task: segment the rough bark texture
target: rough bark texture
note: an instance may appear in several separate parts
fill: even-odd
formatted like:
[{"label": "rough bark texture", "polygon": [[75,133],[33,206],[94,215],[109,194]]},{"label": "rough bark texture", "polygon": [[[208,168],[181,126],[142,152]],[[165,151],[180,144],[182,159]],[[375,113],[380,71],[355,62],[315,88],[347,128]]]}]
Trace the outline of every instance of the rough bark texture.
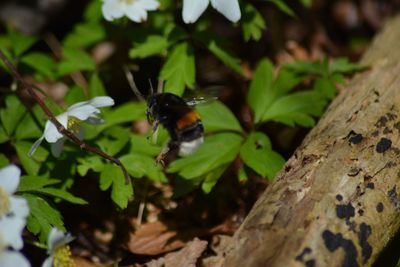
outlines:
[{"label": "rough bark texture", "polygon": [[374,41],[361,62],[370,65],[371,69],[355,76],[333,102],[319,122],[286,164],[274,183],[270,185],[255,205],[235,236],[232,248],[228,253],[224,263],[225,267],[276,266],[304,266],[308,267],[317,266],[370,266],[400,227],[400,198],[398,192],[400,188],[400,71],[400,17],[390,20],[383,31]]}]

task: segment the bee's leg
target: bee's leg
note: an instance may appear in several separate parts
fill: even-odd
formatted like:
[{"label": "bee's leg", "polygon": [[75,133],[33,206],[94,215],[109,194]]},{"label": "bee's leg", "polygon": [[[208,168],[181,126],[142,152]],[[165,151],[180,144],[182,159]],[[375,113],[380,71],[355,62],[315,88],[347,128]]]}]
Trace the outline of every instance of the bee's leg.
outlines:
[{"label": "bee's leg", "polygon": [[164,161],[167,155],[170,151],[179,147],[179,142],[171,140],[171,141],[168,142],[167,146],[165,146],[158,156],[157,155],[156,161],[160,163],[164,166],[166,164],[164,164],[165,162]]}]

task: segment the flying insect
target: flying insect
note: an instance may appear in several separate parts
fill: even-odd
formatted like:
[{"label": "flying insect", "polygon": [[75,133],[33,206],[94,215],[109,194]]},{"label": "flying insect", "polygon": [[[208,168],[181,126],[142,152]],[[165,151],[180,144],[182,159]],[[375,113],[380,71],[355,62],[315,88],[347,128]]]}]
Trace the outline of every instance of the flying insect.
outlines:
[{"label": "flying insect", "polygon": [[[125,71],[129,84],[136,95],[142,100],[147,101],[147,109],[146,113],[149,123],[153,125],[153,134],[158,129],[159,123],[166,129],[170,136],[170,140],[167,145],[157,157],[157,161],[163,161],[168,152],[174,150],[178,150],[178,156],[187,156],[193,153],[204,141],[204,128],[199,115],[194,109],[195,100],[188,102],[176,95],[171,93],[153,92],[152,86],[150,86],[151,92],[147,99],[139,92],[134,82],[133,75],[126,69]],[[159,84],[159,89],[162,88]]]}]

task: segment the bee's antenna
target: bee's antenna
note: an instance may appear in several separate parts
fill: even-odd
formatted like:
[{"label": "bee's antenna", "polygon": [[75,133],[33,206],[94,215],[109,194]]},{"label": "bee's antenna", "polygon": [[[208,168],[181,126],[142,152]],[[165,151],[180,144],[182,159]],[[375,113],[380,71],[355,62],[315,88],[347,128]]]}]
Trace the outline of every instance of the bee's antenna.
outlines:
[{"label": "bee's antenna", "polygon": [[157,88],[157,93],[162,93],[163,92],[164,82],[163,80],[159,80]]},{"label": "bee's antenna", "polygon": [[138,89],[134,80],[134,78],[132,74],[127,66],[125,66],[123,67],[125,74],[125,75],[131,88],[131,89],[138,98],[142,101],[146,101],[145,98]]},{"label": "bee's antenna", "polygon": [[153,95],[154,94],[154,90],[152,84],[150,77],[148,80],[150,85],[150,95]]}]

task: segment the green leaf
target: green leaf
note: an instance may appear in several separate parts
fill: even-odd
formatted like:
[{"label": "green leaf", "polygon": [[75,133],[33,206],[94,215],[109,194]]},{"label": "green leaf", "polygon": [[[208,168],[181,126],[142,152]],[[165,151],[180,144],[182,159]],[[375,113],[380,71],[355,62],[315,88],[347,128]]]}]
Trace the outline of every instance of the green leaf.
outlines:
[{"label": "green leaf", "polygon": [[0,168],[4,167],[9,164],[9,161],[7,157],[2,153],[0,153]]},{"label": "green leaf", "polygon": [[30,113],[27,112],[21,121],[18,125],[15,131],[15,135],[16,139],[21,140],[21,139],[38,138],[42,135],[42,131],[40,130],[38,126],[33,119]]},{"label": "green leaf", "polygon": [[89,170],[92,170],[96,172],[101,172],[103,168],[105,165],[101,158],[100,157],[96,155],[97,156],[87,156],[83,158],[78,158],[77,160],[79,163],[77,167],[77,170],[80,176],[85,176]]},{"label": "green leaf", "polygon": [[280,69],[280,70],[274,82],[274,86],[273,86],[277,96],[280,96],[285,94],[294,89],[299,83],[305,79],[305,76],[298,73],[292,70],[285,65]]},{"label": "green leaf", "polygon": [[39,188],[34,190],[32,190],[32,192],[45,194],[46,195],[61,199],[74,204],[81,204],[79,205],[87,204],[88,202],[81,198],[77,197],[66,191],[62,189],[53,188],[47,187],[43,188]]},{"label": "green leaf", "polygon": [[276,98],[276,94],[273,89],[273,70],[274,68],[272,62],[268,59],[261,60],[256,69],[252,80],[250,84],[250,88],[247,97],[247,101],[252,109],[254,113],[254,119],[255,123],[261,122],[260,121],[265,112],[274,100]]},{"label": "green leaf", "polygon": [[52,80],[56,79],[56,63],[53,58],[52,58],[46,54],[37,52],[33,52],[23,56],[21,59],[21,62],[27,65],[41,74],[42,74],[46,77]]},{"label": "green leaf", "polygon": [[214,33],[208,32],[200,32],[193,36],[206,46],[208,50],[209,50],[226,65],[239,74],[243,76],[244,75],[243,70],[240,64],[241,63],[240,59],[232,55],[224,45],[225,41],[219,36]]},{"label": "green leaf", "polygon": [[303,5],[307,7],[311,7],[313,0],[300,0],[300,1]]},{"label": "green leaf", "polygon": [[102,191],[107,190],[112,185],[111,193],[111,197],[114,202],[122,209],[126,208],[128,204],[129,199],[133,196],[133,189],[131,183],[125,184],[125,178],[121,169],[121,168],[115,165],[107,164],[109,165],[105,165],[100,175],[100,187]]},{"label": "green leaf", "polygon": [[101,149],[103,151],[108,154],[112,156],[114,156],[124,148],[129,141],[129,136],[130,132],[129,129],[127,129],[117,126],[115,126],[105,131],[104,136],[103,136],[99,139],[97,139],[96,143]]},{"label": "green leaf", "polygon": [[231,111],[222,103],[218,101],[211,101],[209,103],[197,106],[197,110],[199,113],[206,132],[227,131],[234,131],[241,132],[243,131],[238,121]]},{"label": "green leaf", "polygon": [[102,3],[103,2],[99,1],[93,0],[94,1],[90,1],[88,5],[87,5],[83,15],[85,21],[92,22],[98,22],[102,21],[103,17],[101,9]]},{"label": "green leaf", "polygon": [[13,135],[14,131],[17,126],[21,121],[26,112],[25,108],[20,101],[17,96],[13,95],[8,95],[5,100],[5,104],[6,106],[5,108],[0,110],[0,116],[1,122],[6,132],[9,137]]},{"label": "green leaf", "polygon": [[58,74],[61,76],[75,72],[88,70],[89,71],[93,71],[96,67],[95,63],[91,57],[84,51],[79,49],[67,47],[66,46],[63,50],[63,58],[61,62],[59,62],[58,67]]},{"label": "green leaf", "polygon": [[206,138],[204,143],[190,156],[173,161],[170,165],[168,171],[171,172],[178,172],[183,178],[190,179],[201,176],[221,166],[232,162],[235,158],[239,151],[242,139],[240,135],[232,133],[220,133]]},{"label": "green leaf", "polygon": [[147,176],[151,180],[155,182],[160,182],[164,183],[168,181],[166,177],[160,164],[156,164],[156,160],[152,157],[140,154],[131,154],[133,153],[120,157],[121,161],[127,169],[128,173],[132,176],[136,178],[141,178]]},{"label": "green leaf", "polygon": [[11,41],[12,45],[12,47],[15,57],[19,57],[20,56],[30,48],[31,48],[33,44],[37,41],[37,37],[28,36],[16,31],[10,31],[8,35]]},{"label": "green leaf", "polygon": [[202,189],[204,193],[210,193],[212,189],[215,185],[219,179],[225,171],[229,165],[230,164],[225,164],[213,170],[206,174],[204,180],[202,184]]},{"label": "green leaf", "polygon": [[271,143],[268,137],[264,134],[260,132],[252,132],[249,136],[246,141],[242,146],[240,150],[240,155],[245,164],[255,171],[257,173],[263,177],[267,177],[271,180],[282,167],[285,162],[284,158],[279,154],[273,151],[271,147]]},{"label": "green leaf", "polygon": [[172,53],[169,56],[166,62],[162,68],[160,74],[159,78],[166,81],[164,89],[164,92],[168,92],[173,93],[180,96],[182,95],[186,86],[190,88],[194,88],[195,78],[195,61],[192,47],[186,42],[176,46]]},{"label": "green leaf", "polygon": [[337,93],[337,90],[335,84],[331,79],[327,78],[319,78],[321,79],[317,79],[314,83],[313,89],[317,92],[329,99],[333,99]]},{"label": "green leaf", "polygon": [[35,176],[29,175],[23,175],[25,176],[21,176],[20,182],[17,191],[18,192],[30,191],[39,189],[49,185],[53,185],[61,182],[60,180],[54,179],[44,176],[39,176],[33,175]]},{"label": "green leaf", "polygon": [[0,125],[0,144],[7,142],[9,139],[9,137],[5,131],[5,130],[1,124]]},{"label": "green leaf", "polygon": [[131,148],[130,149],[130,153],[142,154],[150,156],[154,156],[158,155],[161,151],[163,147],[153,144],[149,138],[143,135],[131,134],[130,137]]},{"label": "green leaf", "polygon": [[330,65],[330,71],[332,74],[335,73],[340,73],[344,74],[347,73],[351,73],[366,69],[368,66],[355,63],[351,63],[347,58],[338,58],[334,60],[333,61]]},{"label": "green leaf", "polygon": [[291,8],[282,0],[266,0],[272,3],[276,6],[283,12],[292,17],[295,17],[295,14]]},{"label": "green leaf", "polygon": [[160,54],[168,48],[169,44],[168,40],[166,37],[159,35],[148,35],[143,42],[135,42],[133,46],[134,47],[130,49],[129,53],[129,57],[134,58],[144,58],[159,54]]},{"label": "green leaf", "polygon": [[64,223],[63,222],[61,213],[42,198],[35,195],[25,193],[21,195],[27,200],[30,210],[30,214],[27,221],[27,227],[29,231],[36,235],[39,234],[39,238],[42,243],[46,243],[48,235],[52,227],[56,227],[61,230],[65,231]]},{"label": "green leaf", "polygon": [[263,30],[267,29],[266,28],[265,20],[262,16],[254,6],[248,3],[244,3],[243,14],[241,19],[242,29],[243,29],[244,39],[246,42],[252,39],[255,41],[259,41],[262,36]]},{"label": "green leaf", "polygon": [[31,158],[27,155],[33,143],[24,141],[19,141],[15,143],[15,148],[19,159],[26,172],[30,175],[37,175],[43,162],[45,162],[49,154],[48,151],[43,148],[44,147],[39,146]]},{"label": "green leaf", "polygon": [[294,61],[293,63],[287,64],[285,66],[293,71],[304,74],[312,75],[325,76],[329,75],[329,72],[326,65],[323,61],[316,61],[316,62],[297,60],[299,61]]},{"label": "green leaf", "polygon": [[304,92],[300,92],[285,96],[282,97],[275,101],[267,110],[264,114],[262,121],[266,121],[271,120],[283,123],[292,126],[298,124],[305,127],[309,127],[313,126],[315,122],[312,116],[317,116],[321,115],[326,104],[326,100],[319,93],[312,91],[308,91]]},{"label": "green leaf", "polygon": [[70,106],[78,102],[86,101],[87,99],[87,98],[83,89],[80,87],[76,85],[72,85],[69,89],[65,97],[64,96],[64,100],[68,106]]},{"label": "green leaf", "polygon": [[89,22],[90,23],[82,23],[78,24],[74,27],[73,31],[69,33],[63,41],[63,46],[66,47],[85,48],[98,43],[105,38],[106,34],[105,29],[101,24]]},{"label": "green leaf", "polygon": [[90,98],[92,98],[98,96],[103,96],[107,95],[106,90],[103,84],[103,83],[97,73],[93,73],[90,78],[89,85],[89,94]]}]

